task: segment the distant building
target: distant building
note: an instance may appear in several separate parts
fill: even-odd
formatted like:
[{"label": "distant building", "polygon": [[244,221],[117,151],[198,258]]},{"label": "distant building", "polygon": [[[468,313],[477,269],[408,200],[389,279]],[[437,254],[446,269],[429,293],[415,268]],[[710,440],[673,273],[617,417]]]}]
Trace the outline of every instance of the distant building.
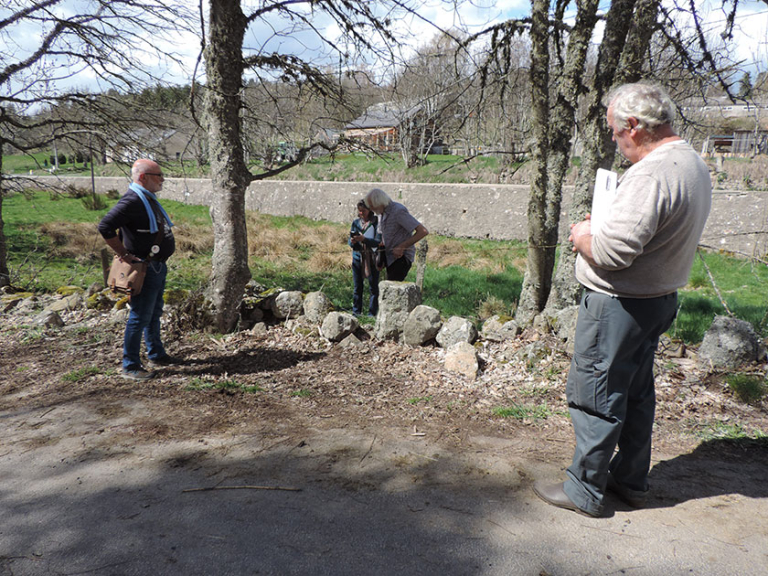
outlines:
[{"label": "distant building", "polygon": [[768,101],[761,99],[739,101],[735,103],[725,96],[709,98],[705,101],[700,99],[691,99],[682,106],[682,112],[691,119],[699,119],[714,125],[729,126],[726,130],[721,129],[707,135],[702,142],[701,153],[705,156],[719,154],[739,156],[768,153]]},{"label": "distant building", "polygon": [[736,130],[729,134],[710,135],[705,140],[702,146],[702,156],[710,156],[716,154],[721,154],[739,156],[745,156],[755,154],[764,154],[768,153],[768,130]]},{"label": "distant building", "polygon": [[344,127],[344,136],[348,139],[355,140],[366,146],[379,151],[394,151],[399,149],[404,131],[411,131],[411,135],[416,137],[410,139],[421,151],[428,147],[433,151],[439,148],[441,154],[444,147],[442,141],[435,136],[436,130],[435,119],[427,116],[424,109],[420,104],[412,105],[401,105],[391,102],[384,102],[369,107],[362,115],[351,122]]},{"label": "distant building", "polygon": [[380,151],[392,151],[397,148],[398,140],[398,132],[402,124],[416,112],[410,108],[404,109],[391,102],[385,102],[371,106],[360,116],[344,127],[344,136],[349,139],[356,140],[367,146]]},{"label": "distant building", "polygon": [[705,99],[690,99],[681,106],[684,113],[698,113],[711,118],[753,118],[757,117],[768,121],[768,100],[763,99],[747,100],[739,101],[735,103],[725,96],[720,96]]},{"label": "distant building", "polygon": [[[320,128],[315,134],[311,141],[314,143],[320,143],[325,144],[328,148],[332,148],[336,146],[341,135],[341,131],[329,128]],[[310,157],[314,158],[327,155],[329,153],[328,149],[320,146],[318,146],[313,148],[310,154]]]},{"label": "distant building", "polygon": [[190,136],[178,129],[158,129],[147,128],[134,131],[126,141],[110,143],[106,157],[107,162],[119,162],[130,163],[141,157],[150,158],[159,162],[181,159],[182,155],[188,158],[192,156],[189,149]]}]

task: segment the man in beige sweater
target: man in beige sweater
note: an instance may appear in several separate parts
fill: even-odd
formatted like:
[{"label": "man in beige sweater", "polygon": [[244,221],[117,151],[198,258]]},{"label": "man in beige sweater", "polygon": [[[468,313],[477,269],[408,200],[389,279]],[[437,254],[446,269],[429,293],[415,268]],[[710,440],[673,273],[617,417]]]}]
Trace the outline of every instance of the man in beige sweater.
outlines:
[{"label": "man in beige sweater", "polygon": [[606,488],[632,507],[643,507],[647,496],[655,402],[653,363],[659,338],[670,326],[677,312],[677,289],[685,285],[711,205],[711,182],[705,162],[673,129],[674,103],[660,87],[641,83],[623,85],[608,95],[607,121],[620,151],[633,165],[620,179],[616,195],[599,230],[592,230],[589,218],[572,226],[570,240],[577,255],[575,275],[584,288],[575,334],[575,349],[567,384],[567,398],[576,437],[576,450],[565,482],[556,484],[535,483],[534,492],[549,504],[597,517],[602,514]]}]

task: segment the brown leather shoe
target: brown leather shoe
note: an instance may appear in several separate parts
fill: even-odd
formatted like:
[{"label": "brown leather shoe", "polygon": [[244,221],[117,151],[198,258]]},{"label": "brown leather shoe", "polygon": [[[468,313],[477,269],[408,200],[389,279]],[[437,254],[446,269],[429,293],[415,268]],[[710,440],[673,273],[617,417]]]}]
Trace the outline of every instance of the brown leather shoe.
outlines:
[{"label": "brown leather shoe", "polygon": [[583,515],[591,517],[599,517],[602,512],[593,513],[583,510],[576,506],[566,494],[563,489],[564,483],[552,484],[547,484],[540,481],[534,483],[533,490],[537,496],[549,504],[558,507],[574,511]]}]

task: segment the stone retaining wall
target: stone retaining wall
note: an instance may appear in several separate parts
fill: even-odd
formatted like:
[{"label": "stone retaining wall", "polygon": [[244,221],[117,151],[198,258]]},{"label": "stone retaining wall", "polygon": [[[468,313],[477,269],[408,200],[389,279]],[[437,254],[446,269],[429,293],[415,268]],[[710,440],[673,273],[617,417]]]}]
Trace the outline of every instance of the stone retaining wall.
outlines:
[{"label": "stone retaining wall", "polygon": [[[527,239],[527,222],[528,186],[475,184],[434,184],[284,181],[271,180],[251,183],[246,194],[246,208],[272,215],[288,216],[301,215],[312,219],[348,223],[356,216],[355,205],[373,187],[381,187],[395,200],[402,203],[433,233],[449,236],[523,241]],[[713,208],[701,242],[709,247],[751,255],[762,255],[768,252],[768,244],[766,220],[768,216],[768,191],[716,191],[713,196]],[[209,205],[212,194],[211,181],[206,179],[167,178],[160,196],[190,204]],[[51,186],[56,182],[91,189],[90,177],[46,177],[34,178],[43,186]],[[128,184],[128,178],[96,178],[97,192],[104,193],[109,189],[125,190]],[[561,232],[563,240],[567,234],[567,219],[563,213]],[[566,209],[570,198],[570,191],[566,189],[564,203]]]}]

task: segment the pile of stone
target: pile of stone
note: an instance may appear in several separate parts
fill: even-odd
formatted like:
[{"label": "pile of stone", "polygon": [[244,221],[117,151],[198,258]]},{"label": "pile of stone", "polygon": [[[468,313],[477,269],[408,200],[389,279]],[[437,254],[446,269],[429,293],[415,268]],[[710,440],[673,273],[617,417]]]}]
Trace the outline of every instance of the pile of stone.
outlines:
[{"label": "pile of stone", "polygon": [[[361,346],[365,340],[390,340],[409,346],[438,346],[445,351],[444,362],[447,369],[474,379],[482,367],[476,341],[501,342],[518,338],[522,329],[512,318],[495,315],[485,320],[479,333],[471,320],[455,316],[443,320],[439,310],[422,304],[420,289],[413,283],[382,281],[380,285],[379,311],[373,328],[361,326],[354,314],[334,310],[330,299],[321,292],[285,291],[279,288],[267,290],[253,282],[248,285],[240,310],[238,330],[248,330],[255,335],[266,335],[268,322],[283,322],[292,330],[306,334],[316,333],[330,342],[345,347]],[[39,297],[28,293],[5,294],[0,299],[0,309],[5,316],[12,313],[30,316],[32,325],[42,328],[56,329],[72,322],[80,322],[106,312],[110,320],[116,323],[124,322],[128,312],[128,299],[117,296],[95,284],[87,292],[77,287],[64,287],[42,305]],[[717,316],[698,350],[699,363],[710,370],[734,369],[744,364],[766,361],[766,348],[749,323],[731,318]],[[557,312],[553,315],[539,314],[532,325],[533,332],[555,334],[563,344],[563,350],[571,352],[578,308],[574,306]],[[184,292],[169,290],[166,294],[166,302],[170,308],[186,299]],[[540,356],[542,344],[534,340],[520,352],[533,358]]]}]

